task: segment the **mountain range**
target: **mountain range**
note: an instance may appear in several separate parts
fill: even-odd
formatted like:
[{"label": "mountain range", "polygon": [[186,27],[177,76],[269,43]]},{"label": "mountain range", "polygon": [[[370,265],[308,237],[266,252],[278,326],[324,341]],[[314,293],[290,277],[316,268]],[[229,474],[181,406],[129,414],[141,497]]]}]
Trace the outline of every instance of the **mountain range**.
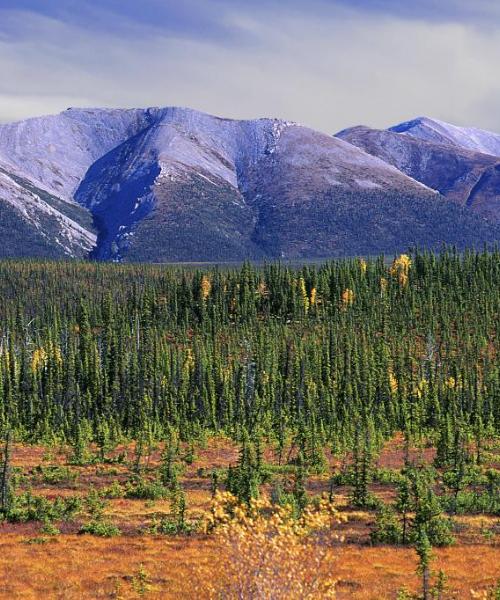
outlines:
[{"label": "mountain range", "polygon": [[0,256],[22,256],[137,261],[172,262],[286,258],[295,259],[398,252],[415,245],[435,249],[446,243],[462,248],[500,242],[500,135],[478,129],[457,127],[437,120],[422,117],[382,131],[360,126],[329,135],[280,119],[229,120],[182,108],[151,108],[147,109],[69,109],[60,114],[0,126]]}]

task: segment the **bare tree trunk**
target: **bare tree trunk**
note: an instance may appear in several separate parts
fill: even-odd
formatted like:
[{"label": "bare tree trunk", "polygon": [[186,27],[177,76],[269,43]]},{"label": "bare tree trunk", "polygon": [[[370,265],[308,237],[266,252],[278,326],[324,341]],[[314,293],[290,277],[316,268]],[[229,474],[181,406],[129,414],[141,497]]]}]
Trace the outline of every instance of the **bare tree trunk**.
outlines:
[{"label": "bare tree trunk", "polygon": [[423,600],[431,600],[430,587],[430,571],[428,567],[426,567],[428,566],[424,567],[422,571],[423,595]]}]

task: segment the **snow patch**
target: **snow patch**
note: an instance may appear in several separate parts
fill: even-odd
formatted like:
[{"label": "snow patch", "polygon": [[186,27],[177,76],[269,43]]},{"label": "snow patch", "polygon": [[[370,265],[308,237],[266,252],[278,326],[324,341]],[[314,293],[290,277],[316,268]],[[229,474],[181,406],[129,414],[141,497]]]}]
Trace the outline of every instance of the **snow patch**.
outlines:
[{"label": "snow patch", "polygon": [[355,178],[354,180],[357,185],[362,188],[367,189],[381,189],[381,185],[373,181],[367,179],[363,179]]}]

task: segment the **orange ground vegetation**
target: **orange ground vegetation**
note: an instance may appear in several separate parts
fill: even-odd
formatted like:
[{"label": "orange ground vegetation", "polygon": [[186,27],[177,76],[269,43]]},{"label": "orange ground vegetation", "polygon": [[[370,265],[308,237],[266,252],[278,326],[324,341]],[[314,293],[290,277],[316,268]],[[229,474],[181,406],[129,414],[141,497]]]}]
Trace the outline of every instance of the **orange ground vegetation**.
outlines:
[{"label": "orange ground vegetation", "polygon": [[[140,536],[105,539],[88,536],[62,535],[43,545],[29,544],[25,535],[8,534],[0,536],[0,598],[22,598],[28,600],[51,599],[140,598],[141,564],[145,575],[148,598],[181,599],[208,599],[208,592],[193,566],[200,563],[209,564],[218,553],[214,540],[194,538],[177,539]],[[388,547],[372,547],[346,544],[331,551],[333,573],[339,580],[337,597],[365,600],[395,599],[397,590],[403,586],[416,590],[418,586],[415,555],[412,550]],[[470,589],[480,590],[494,585],[498,576],[499,549],[489,545],[482,544],[436,550],[435,568],[446,572],[450,589],[455,591],[452,597],[463,599],[471,598]]]},{"label": "orange ground vegetation", "polygon": [[[224,566],[220,543],[217,538],[199,533],[191,536],[157,536],[144,532],[154,515],[169,512],[168,501],[151,502],[117,498],[110,501],[105,516],[122,529],[123,535],[109,539],[77,534],[79,524],[63,524],[60,536],[44,536],[39,523],[0,525],[0,599],[83,599],[116,598],[209,599],[210,581],[218,578]],[[368,600],[395,599],[402,585],[416,592],[419,582],[415,571],[417,564],[415,552],[410,548],[369,545],[369,533],[374,516],[370,512],[350,510],[347,504],[347,489],[338,488],[335,498],[339,513],[348,519],[335,525],[335,534],[344,538],[342,543],[335,541],[327,548],[325,560],[337,582],[337,598]],[[471,590],[484,590],[494,585],[500,575],[500,542],[498,534],[498,519],[480,516],[457,518],[460,528],[455,546],[434,550],[433,570],[443,569],[448,577],[449,598],[472,599]],[[238,449],[226,439],[210,439],[207,448],[198,451],[194,463],[186,468],[181,482],[187,496],[188,518],[201,517],[210,507],[210,481],[206,474],[209,469],[235,464]],[[78,472],[73,482],[52,485],[34,480],[30,482],[33,493],[54,497],[62,495],[85,494],[92,485],[98,488],[128,478],[126,465],[96,465],[69,468]],[[65,452],[49,451],[43,448],[15,446],[13,453],[13,464],[27,472],[41,464],[66,464]],[[379,466],[398,468],[403,464],[402,443],[397,439],[387,445],[379,458]],[[312,495],[328,490],[328,475],[309,478],[308,490]],[[390,498],[394,492],[388,487],[377,485],[372,488],[378,496]],[[159,463],[160,451],[158,447],[149,459],[150,467]],[[425,458],[432,461],[433,449],[425,449]],[[273,457],[269,450],[265,458],[271,461]]]}]

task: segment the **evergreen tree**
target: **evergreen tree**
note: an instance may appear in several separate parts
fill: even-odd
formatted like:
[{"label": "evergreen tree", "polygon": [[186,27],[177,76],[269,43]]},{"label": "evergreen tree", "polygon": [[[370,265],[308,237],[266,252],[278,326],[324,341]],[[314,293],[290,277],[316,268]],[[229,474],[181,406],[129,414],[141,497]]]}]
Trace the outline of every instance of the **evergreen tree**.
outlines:
[{"label": "evergreen tree", "polygon": [[11,479],[11,455],[10,457],[11,449],[11,432],[7,431],[0,463],[0,514],[4,516],[8,514],[12,503],[13,493]]}]

